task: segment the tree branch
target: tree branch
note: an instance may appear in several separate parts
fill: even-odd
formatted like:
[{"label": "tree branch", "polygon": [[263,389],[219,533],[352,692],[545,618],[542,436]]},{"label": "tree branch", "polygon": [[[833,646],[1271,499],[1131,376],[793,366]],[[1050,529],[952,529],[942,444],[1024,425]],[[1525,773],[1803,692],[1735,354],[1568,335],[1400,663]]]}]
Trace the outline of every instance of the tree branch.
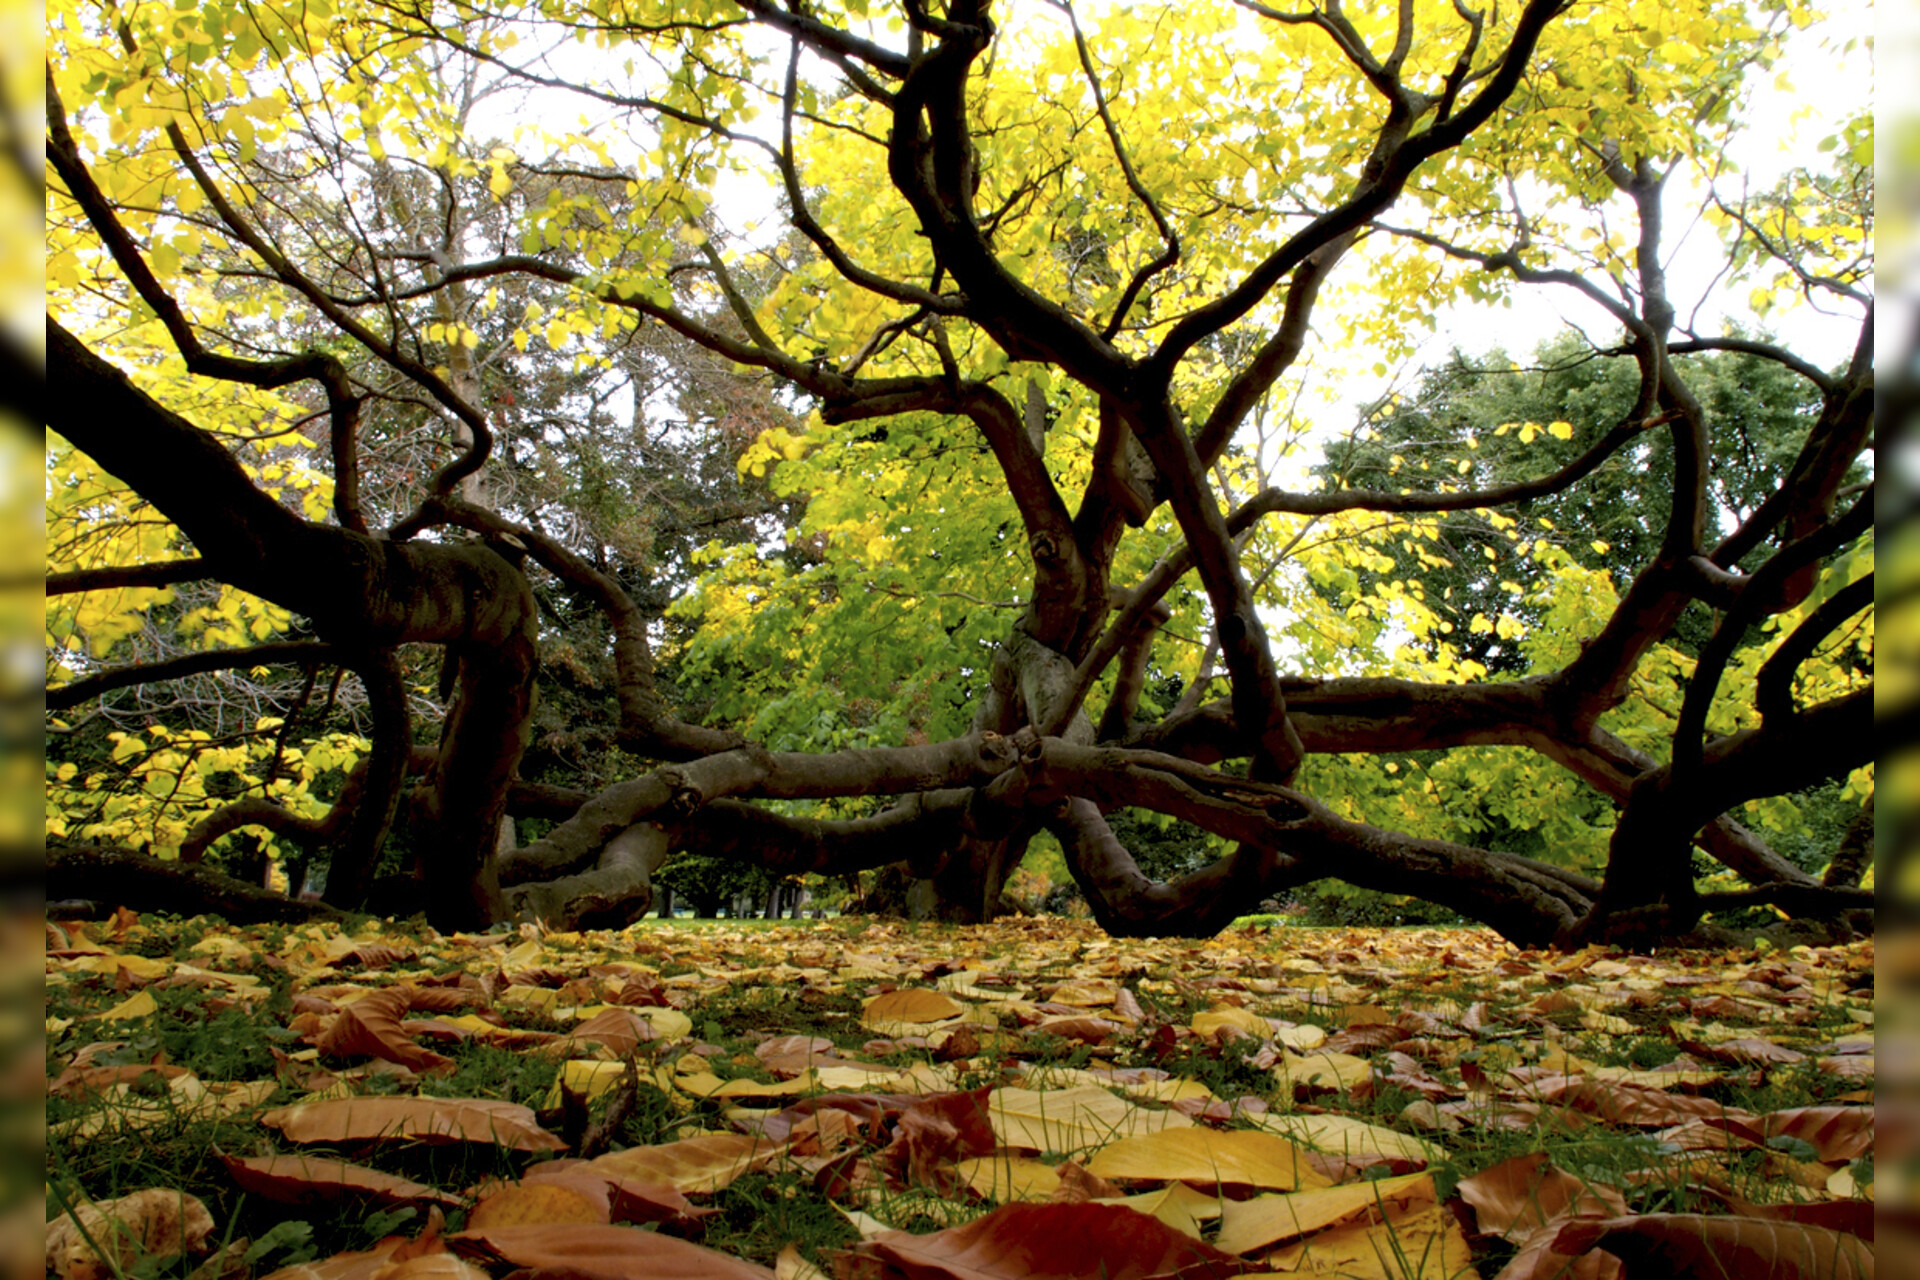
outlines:
[{"label": "tree branch", "polygon": [[45,690],[45,705],[48,713],[65,711],[114,690],[139,685],[174,680],[215,671],[275,665],[319,666],[340,662],[343,652],[335,645],[317,641],[284,641],[234,650],[216,650],[188,653],[164,661],[134,664],[110,669]]}]

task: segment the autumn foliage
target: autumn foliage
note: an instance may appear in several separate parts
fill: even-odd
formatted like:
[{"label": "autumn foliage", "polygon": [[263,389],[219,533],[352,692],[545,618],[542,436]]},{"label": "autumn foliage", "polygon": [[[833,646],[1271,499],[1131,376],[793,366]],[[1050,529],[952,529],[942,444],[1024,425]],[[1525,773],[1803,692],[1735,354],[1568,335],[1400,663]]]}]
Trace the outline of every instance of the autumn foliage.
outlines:
[{"label": "autumn foliage", "polygon": [[[751,867],[760,884],[842,885],[890,866],[897,911],[959,923],[993,919],[1025,858],[1054,857],[1098,923],[1117,936],[1209,935],[1256,906],[1328,881],[1430,901],[1526,945],[1665,940],[1794,916],[1811,939],[1870,927],[1864,860],[1874,783],[1872,116],[1832,103],[1826,133],[1774,175],[1744,172],[1756,104],[1790,50],[1844,70],[1866,59],[1803,3],[1506,3],[1108,5],[681,0],[82,5],[49,10],[48,195],[48,820],[58,894],[99,866],[231,913],[290,916],[190,867],[430,919],[440,928],[622,926],[650,910],[675,866]],[[1385,455],[1345,474],[1321,399],[1419,357],[1421,336],[1543,291],[1583,310],[1571,361],[1603,363],[1618,397],[1577,396],[1401,454],[1388,442],[1400,389],[1363,411],[1349,442]],[[1632,529],[1617,548],[1579,524],[1589,489]],[[1825,335],[1801,344],[1767,332],[1818,315]],[[1530,373],[1490,354],[1487,379]]]}]

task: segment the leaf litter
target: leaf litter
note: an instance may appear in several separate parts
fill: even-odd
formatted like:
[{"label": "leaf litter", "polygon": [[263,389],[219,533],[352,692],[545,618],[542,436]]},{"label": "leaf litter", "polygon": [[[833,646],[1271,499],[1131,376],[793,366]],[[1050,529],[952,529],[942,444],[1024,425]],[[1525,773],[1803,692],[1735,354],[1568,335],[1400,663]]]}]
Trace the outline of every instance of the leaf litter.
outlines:
[{"label": "leaf litter", "polygon": [[1594,947],[1573,956],[1519,951],[1483,930],[1239,930],[1208,941],[1114,940],[1074,921],[1022,921],[962,930],[850,921],[773,927],[640,925],[621,932],[451,935],[395,924],[247,929],[119,914],[105,924],[48,925],[49,1274],[72,1280],[140,1272],[217,1280],[468,1280],[511,1272],[600,1278],[768,1276],[849,1279],[1281,1274],[1449,1280],[1743,1273],[1785,1277],[1872,1274],[1872,946],[1630,956]]}]

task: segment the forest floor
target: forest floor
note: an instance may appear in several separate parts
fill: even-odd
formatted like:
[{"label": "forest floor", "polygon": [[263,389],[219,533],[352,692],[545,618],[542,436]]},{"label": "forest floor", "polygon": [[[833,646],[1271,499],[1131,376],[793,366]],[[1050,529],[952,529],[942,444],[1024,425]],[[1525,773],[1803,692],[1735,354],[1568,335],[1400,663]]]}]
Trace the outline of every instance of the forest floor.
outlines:
[{"label": "forest floor", "polygon": [[66,1279],[480,1280],[509,1271],[611,1280],[657,1276],[1148,1277],[1270,1272],[1368,1277],[1609,1277],[1623,1257],[1675,1276],[1709,1256],[1737,1268],[1761,1253],[1787,1261],[1778,1276],[1872,1275],[1874,945],[1707,953],[1524,953],[1482,929],[1238,929],[1208,941],[1112,940],[1085,922],[1026,919],[971,929],[850,920],[745,926],[644,923],[624,932],[439,935],[416,925],[237,927],[121,913],[107,921],[46,926],[48,1273]]}]

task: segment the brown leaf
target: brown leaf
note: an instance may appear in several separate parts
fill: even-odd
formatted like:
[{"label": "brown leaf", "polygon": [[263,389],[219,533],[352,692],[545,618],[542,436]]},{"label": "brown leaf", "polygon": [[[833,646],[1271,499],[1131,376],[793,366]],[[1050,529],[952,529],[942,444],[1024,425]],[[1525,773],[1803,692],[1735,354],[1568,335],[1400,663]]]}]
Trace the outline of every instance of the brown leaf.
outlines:
[{"label": "brown leaf", "polygon": [[1764,1205],[1754,1204],[1734,1195],[1709,1188],[1698,1188],[1728,1206],[1729,1212],[1740,1216],[1773,1219],[1820,1227],[1857,1236],[1872,1244],[1875,1234],[1875,1204],[1865,1200],[1797,1202]]},{"label": "brown leaf", "polygon": [[1825,1162],[1850,1161],[1874,1150],[1875,1108],[1870,1106],[1815,1106],[1772,1112],[1760,1117],[1757,1126],[1764,1137],[1788,1136],[1807,1142],[1815,1148],[1818,1160]]},{"label": "brown leaf", "polygon": [[1574,1220],[1572,1215],[1563,1215],[1552,1219],[1525,1239],[1519,1250],[1493,1280],[1621,1280],[1623,1267],[1619,1259],[1601,1249],[1590,1249],[1574,1254],[1560,1252],[1556,1244],[1561,1226]]},{"label": "brown leaf", "polygon": [[1557,1216],[1609,1218],[1627,1215],[1625,1200],[1616,1189],[1600,1184],[1590,1184],[1550,1164],[1546,1153],[1536,1153],[1509,1159],[1459,1183],[1456,1191],[1474,1209],[1478,1231],[1484,1235],[1499,1235],[1518,1243],[1549,1221]]},{"label": "brown leaf", "polygon": [[641,1181],[667,1186],[681,1192],[713,1192],[724,1188],[743,1175],[757,1171],[787,1152],[786,1144],[758,1136],[724,1134],[698,1137],[667,1144],[631,1148],[599,1157],[590,1163],[590,1168]]},{"label": "brown leaf", "polygon": [[1741,1280],[1871,1280],[1874,1274],[1872,1249],[1857,1237],[1819,1227],[1759,1218],[1674,1214],[1651,1214],[1604,1220],[1578,1220],[1561,1228],[1553,1246],[1559,1253],[1576,1254],[1598,1247],[1622,1259],[1636,1276],[1737,1276]]},{"label": "brown leaf", "polygon": [[261,1280],[369,1280],[376,1272],[395,1264],[394,1254],[410,1243],[404,1236],[388,1236],[370,1250],[346,1252],[322,1260],[299,1263],[272,1272]]},{"label": "brown leaf", "polygon": [[429,1186],[352,1163],[314,1156],[288,1155],[243,1158],[220,1155],[233,1181],[248,1193],[278,1203],[304,1205],[354,1201],[388,1208],[417,1203],[434,1203],[456,1208],[463,1203],[459,1198]]},{"label": "brown leaf", "polygon": [[[203,1252],[215,1223],[202,1201],[172,1188],[149,1188],[112,1200],[84,1203],[46,1223],[46,1269],[64,1280],[107,1280],[125,1274],[137,1258],[150,1255],[160,1257]],[[111,1257],[104,1257],[95,1250],[96,1243],[110,1246]]]},{"label": "brown leaf", "polygon": [[1805,1061],[1806,1055],[1757,1037],[1743,1037],[1711,1044],[1680,1040],[1680,1047],[1694,1056],[1717,1062],[1751,1066],[1785,1065]]},{"label": "brown leaf", "polygon": [[291,1142],[356,1142],[380,1140],[408,1140],[427,1143],[475,1142],[531,1152],[562,1150],[566,1143],[539,1127],[530,1108],[498,1100],[403,1097],[359,1097],[298,1104],[262,1113],[260,1122],[281,1131]]},{"label": "brown leaf", "polygon": [[603,1224],[611,1221],[610,1199],[603,1185],[596,1193],[558,1180],[543,1180],[507,1186],[484,1198],[474,1209],[467,1222],[468,1231],[554,1223]]},{"label": "brown leaf", "polygon": [[630,1055],[640,1043],[661,1038],[650,1020],[622,1008],[609,1008],[577,1024],[567,1036],[555,1042],[556,1046],[569,1046],[574,1042],[584,1041],[603,1046],[616,1058],[624,1058]]},{"label": "brown leaf", "polygon": [[626,1226],[586,1224],[511,1225],[447,1236],[449,1249],[484,1266],[517,1269],[518,1275],[556,1280],[771,1280],[771,1270],[670,1236]]},{"label": "brown leaf", "polygon": [[152,1074],[162,1080],[170,1080],[190,1074],[186,1069],[169,1065],[129,1064],[95,1067],[76,1064],[68,1066],[47,1088],[48,1095],[55,1097],[74,1097],[106,1093],[115,1085],[134,1082]]},{"label": "brown leaf", "polygon": [[616,1223],[690,1225],[719,1211],[696,1206],[671,1186],[615,1173],[588,1162],[555,1160],[532,1166],[522,1180],[522,1186],[551,1184],[571,1188],[606,1206],[601,1220]]},{"label": "brown leaf", "polygon": [[1706,1098],[1669,1095],[1655,1089],[1575,1075],[1557,1083],[1543,1083],[1532,1096],[1542,1103],[1556,1104],[1613,1124],[1664,1128],[1696,1119],[1730,1118],[1751,1124],[1752,1114]]},{"label": "brown leaf", "polygon": [[1109,1019],[1083,1015],[1075,1016],[1059,1016],[1044,1018],[1031,1029],[1035,1033],[1056,1036],[1062,1039],[1098,1046],[1125,1029],[1121,1024]]},{"label": "brown leaf", "polygon": [[[1256,1266],[1178,1232],[1154,1218],[1119,1206],[1084,1204],[1009,1204],[961,1227],[919,1236],[904,1232],[887,1232],[857,1246],[847,1264],[836,1268],[838,1277],[875,1274],[878,1280],[1062,1280],[1099,1276],[1106,1280],[1149,1280],[1154,1277],[1240,1275]],[[859,1258],[878,1259],[878,1273],[860,1270]]]},{"label": "brown leaf", "polygon": [[895,1187],[915,1185],[941,1186],[941,1170],[963,1159],[988,1155],[998,1146],[989,1111],[990,1086],[968,1092],[933,1095],[918,1099],[900,1116],[892,1143],[876,1157],[876,1165]]},{"label": "brown leaf", "polygon": [[1117,1199],[1127,1194],[1123,1188],[1090,1172],[1078,1162],[1069,1160],[1056,1167],[1059,1185],[1053,1194],[1053,1200],[1069,1203],[1078,1203],[1090,1200]]},{"label": "brown leaf", "polygon": [[1391,1023],[1362,1023],[1345,1031],[1336,1031],[1320,1046],[1330,1054],[1353,1054],[1361,1057],[1401,1043],[1403,1033]]},{"label": "brown leaf", "polygon": [[[400,1021],[413,1008],[416,995],[426,996],[427,992],[404,986],[377,991],[343,1008],[316,1043],[322,1053],[340,1057],[374,1057],[395,1062],[414,1070],[427,1072],[452,1068],[453,1060],[418,1046]],[[446,989],[432,989],[433,997],[459,993]]]}]

